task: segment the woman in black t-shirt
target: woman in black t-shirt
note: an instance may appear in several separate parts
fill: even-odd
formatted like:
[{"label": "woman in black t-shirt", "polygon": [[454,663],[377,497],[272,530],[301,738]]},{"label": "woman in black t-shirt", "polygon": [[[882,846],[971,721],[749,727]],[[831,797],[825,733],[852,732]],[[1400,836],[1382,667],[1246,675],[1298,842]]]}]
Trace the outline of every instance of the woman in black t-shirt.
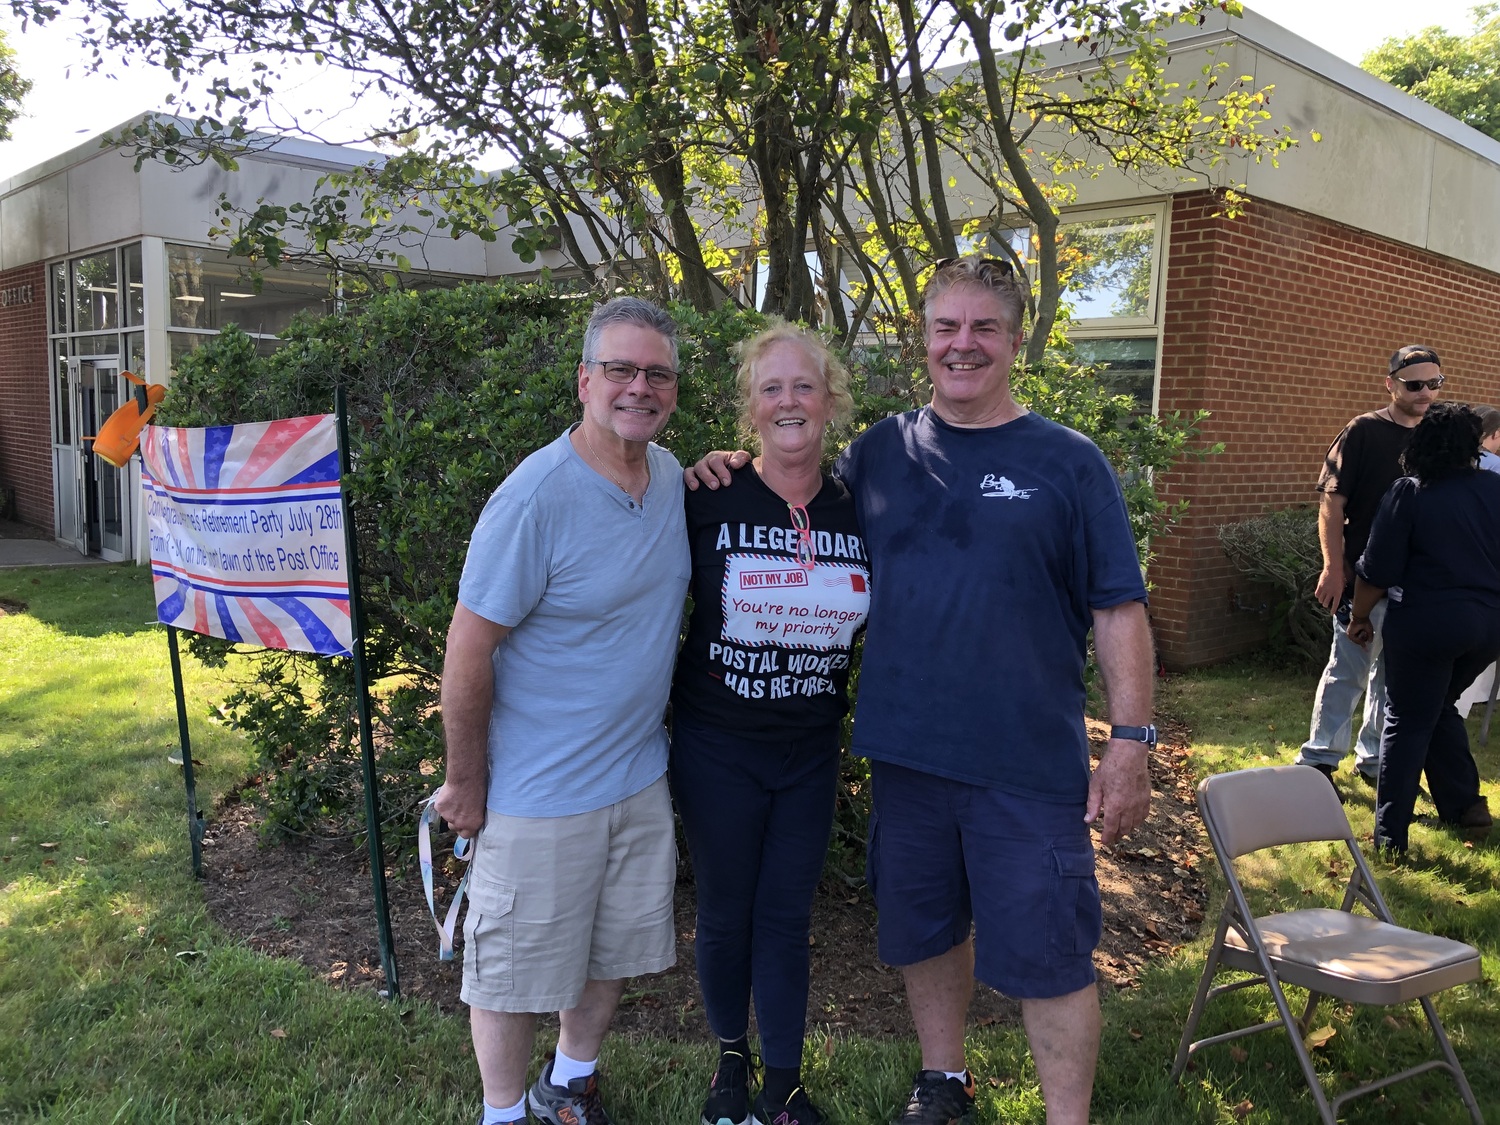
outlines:
[{"label": "woman in black t-shirt", "polygon": [[688,490],[685,501],[693,570],[693,611],[674,679],[670,778],[694,867],[698,909],[695,951],[706,1016],[722,1047],[702,1116],[705,1125],[743,1125],[750,1118],[749,1003],[753,993],[765,1072],[752,1112],[759,1124],[819,1125],[823,1118],[801,1087],[800,1069],[809,985],[809,930],[813,895],[822,870],[832,822],[851,645],[868,612],[870,575],[852,499],[841,484],[821,470],[825,431],[852,410],[848,373],[817,336],[794,325],[776,324],[741,345],[739,383],[742,425],[759,439],[760,453],[736,474],[732,488]]},{"label": "woman in black t-shirt", "polygon": [[1500,653],[1500,476],[1476,469],[1482,420],[1464,404],[1437,403],[1414,430],[1401,464],[1409,476],[1396,481],[1385,495],[1360,562],[1348,637],[1364,645],[1371,639],[1370,612],[1383,594],[1391,599],[1382,633],[1386,665],[1387,706],[1377,792],[1376,841],[1380,848],[1404,853],[1422,771],[1441,821],[1475,837],[1489,833],[1491,819],[1456,699]]}]

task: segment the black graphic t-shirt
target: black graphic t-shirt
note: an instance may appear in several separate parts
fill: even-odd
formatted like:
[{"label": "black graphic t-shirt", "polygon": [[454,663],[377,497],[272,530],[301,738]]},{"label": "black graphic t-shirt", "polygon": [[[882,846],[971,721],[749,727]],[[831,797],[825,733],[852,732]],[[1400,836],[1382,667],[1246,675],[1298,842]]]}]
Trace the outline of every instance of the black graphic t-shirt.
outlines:
[{"label": "black graphic t-shirt", "polygon": [[1320,492],[1345,496],[1344,557],[1351,571],[1364,550],[1377,512],[1390,486],[1402,476],[1399,461],[1414,431],[1373,411],[1354,418],[1333,442],[1327,454],[1316,488]]},{"label": "black graphic t-shirt", "polygon": [[850,647],[868,612],[871,589],[868,563],[851,496],[842,484],[825,474],[820,491],[807,508],[814,563],[810,570],[797,561],[799,538],[789,507],[749,465],[735,471],[731,487],[685,493],[686,520],[693,567],[691,586],[693,610],[674,676],[673,712],[697,722],[730,728],[745,737],[771,739],[803,734],[813,727],[836,722],[846,713]]}]

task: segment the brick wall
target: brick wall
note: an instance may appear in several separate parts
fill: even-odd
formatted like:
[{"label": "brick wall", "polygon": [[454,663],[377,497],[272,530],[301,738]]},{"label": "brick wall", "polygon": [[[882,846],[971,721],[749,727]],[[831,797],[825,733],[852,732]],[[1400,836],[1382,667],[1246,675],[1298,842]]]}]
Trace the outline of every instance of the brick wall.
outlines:
[{"label": "brick wall", "polygon": [[45,530],[53,530],[53,487],[48,374],[46,281],[44,268],[40,263],[0,273],[0,488],[15,490],[20,521]]},{"label": "brick wall", "polygon": [[1240,219],[1216,218],[1217,200],[1207,192],[1175,197],[1167,268],[1160,404],[1162,411],[1212,411],[1202,431],[1206,442],[1224,442],[1224,454],[1165,473],[1161,482],[1165,498],[1190,500],[1189,514],[1173,535],[1158,540],[1152,613],[1162,657],[1170,668],[1205,664],[1253,648],[1266,638],[1265,616],[1233,607],[1237,593],[1257,606],[1265,597],[1232,568],[1215,539],[1217,525],[1317,498],[1312,489],[1327,447],[1350,417],[1389,402],[1383,379],[1390,353],[1405,343],[1424,343],[1436,348],[1443,360],[1447,398],[1500,406],[1500,275],[1280,206],[1253,200]]}]

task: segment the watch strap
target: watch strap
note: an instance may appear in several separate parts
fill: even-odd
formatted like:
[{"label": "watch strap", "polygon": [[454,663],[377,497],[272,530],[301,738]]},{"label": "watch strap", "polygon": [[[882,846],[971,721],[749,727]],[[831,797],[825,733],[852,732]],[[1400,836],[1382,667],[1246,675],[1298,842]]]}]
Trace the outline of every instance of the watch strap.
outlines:
[{"label": "watch strap", "polygon": [[1156,726],[1149,724],[1145,726],[1111,725],[1109,738],[1143,743],[1149,747],[1154,747],[1158,742]]}]

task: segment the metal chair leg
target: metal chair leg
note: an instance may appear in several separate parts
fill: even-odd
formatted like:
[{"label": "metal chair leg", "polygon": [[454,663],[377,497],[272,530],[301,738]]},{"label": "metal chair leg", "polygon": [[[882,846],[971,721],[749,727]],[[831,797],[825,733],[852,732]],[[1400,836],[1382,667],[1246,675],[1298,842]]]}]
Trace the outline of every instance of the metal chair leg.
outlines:
[{"label": "metal chair leg", "polygon": [[1431,996],[1425,996],[1420,999],[1421,1006],[1463,1100],[1475,1125],[1484,1125],[1484,1119],[1475,1097],[1444,1028],[1436,1012]]},{"label": "metal chair leg", "polygon": [[1171,1081],[1177,1082],[1184,1071],[1191,1053],[1191,1044],[1205,1007],[1207,998],[1219,967],[1219,958],[1228,929],[1229,919],[1228,902],[1221,916],[1178,1049],[1171,1073]]}]

